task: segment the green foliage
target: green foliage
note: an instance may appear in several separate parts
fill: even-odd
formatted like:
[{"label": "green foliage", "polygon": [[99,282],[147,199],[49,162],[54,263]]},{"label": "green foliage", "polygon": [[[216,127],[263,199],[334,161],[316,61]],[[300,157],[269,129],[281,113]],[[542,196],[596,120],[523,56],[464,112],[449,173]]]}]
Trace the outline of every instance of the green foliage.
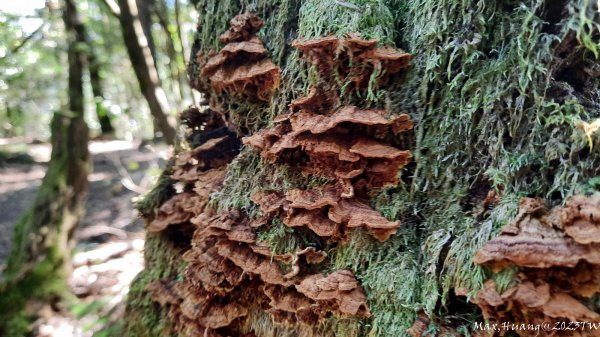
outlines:
[{"label": "green foliage", "polygon": [[[51,5],[52,9],[42,8],[30,13],[0,12],[0,137],[25,136],[45,141],[50,135],[49,125],[53,110],[61,110],[67,100],[67,79],[66,36],[60,10]],[[102,0],[77,1],[78,9],[91,41],[91,45],[79,44],[77,49],[94,52],[103,84],[104,98],[101,103],[86,90],[86,103],[90,106],[99,106],[103,113],[110,116],[119,138],[136,139],[153,138],[153,122],[129,60],[117,18],[111,15]],[[172,105],[180,109],[192,103],[191,91],[179,84],[185,82],[183,53],[180,49],[179,35],[154,24],[153,33],[156,44],[158,73]],[[188,2],[179,0],[181,8],[179,18],[182,37],[186,44],[193,36],[195,13]],[[100,124],[94,110],[86,110],[86,120],[93,134],[100,133]],[[170,2],[165,6],[156,9],[164,17],[175,20],[174,3]],[[165,51],[171,49],[167,34],[174,38],[175,56]],[[39,7],[45,7],[42,0]]]},{"label": "green foliage", "polygon": [[577,0],[569,3],[568,7],[570,16],[566,25],[572,31],[576,32],[577,39],[582,47],[586,48],[593,53],[594,57],[597,59],[599,58],[600,44],[600,35],[597,34],[600,30],[600,16],[599,5],[592,0]]}]

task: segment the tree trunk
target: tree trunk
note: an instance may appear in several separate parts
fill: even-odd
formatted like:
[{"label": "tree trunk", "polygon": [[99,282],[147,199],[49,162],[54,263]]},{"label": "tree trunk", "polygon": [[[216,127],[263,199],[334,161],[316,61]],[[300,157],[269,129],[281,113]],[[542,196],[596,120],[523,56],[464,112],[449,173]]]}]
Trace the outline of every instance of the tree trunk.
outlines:
[{"label": "tree trunk", "polygon": [[0,306],[4,310],[0,325],[0,334],[8,336],[21,336],[28,329],[27,318],[34,313],[26,311],[36,307],[30,305],[32,301],[45,302],[55,301],[68,293],[66,278],[69,272],[72,234],[81,219],[88,185],[87,180],[90,164],[87,145],[88,137],[88,129],[84,119],[84,105],[83,76],[85,53],[79,45],[85,42],[75,30],[78,20],[73,0],[68,0],[65,4],[63,14],[68,40],[68,52],[69,68],[68,85],[69,111],[55,113],[51,126],[52,138],[52,152],[47,172],[36,196],[33,207],[15,226],[11,249],[0,296]]},{"label": "tree trunk", "polygon": [[90,48],[88,51],[88,64],[90,76],[90,81],[93,95],[94,95],[96,107],[96,113],[100,126],[102,135],[109,135],[115,132],[112,124],[109,112],[104,104],[104,92],[102,84],[102,78],[100,74],[101,66],[95,54],[95,50],[91,49],[91,44],[89,44]]},{"label": "tree trunk", "polygon": [[[86,43],[86,48],[87,64],[89,71],[92,90],[96,107],[96,113],[101,129],[101,133],[104,135],[112,134],[114,131],[110,117],[104,105],[104,93],[102,83],[102,79],[100,73],[101,69],[101,65],[97,57],[95,49],[93,44],[89,37],[85,26],[81,20],[74,22],[74,30],[78,36],[77,39]],[[73,5],[73,10],[77,12],[77,7]],[[79,14],[75,12],[75,17],[80,18]]]},{"label": "tree trunk", "polygon": [[[600,286],[581,275],[597,274],[600,265],[579,254],[596,254],[597,215],[600,208],[600,141],[597,126],[600,120],[600,72],[596,67],[600,46],[600,15],[595,0],[529,0],[516,2],[367,0],[363,1],[313,0],[248,1],[196,0],[200,20],[188,68],[192,86],[204,94],[209,106],[201,112],[191,109],[181,114],[190,151],[174,156],[159,183],[138,206],[147,223],[146,267],[133,284],[128,298],[126,336],[463,336],[536,335],[531,331],[486,331],[476,322],[535,324],[543,322],[598,321]],[[232,131],[247,145],[236,149]],[[592,287],[584,295],[583,283]]]},{"label": "tree trunk", "polygon": [[179,57],[182,68],[179,68],[179,76],[180,90],[183,98],[183,93],[185,89],[189,90],[190,97],[196,106],[196,102],[194,94],[191,88],[186,84],[188,83],[187,76],[185,70],[186,55],[188,55],[188,51],[185,44],[182,32],[181,13],[181,4],[179,0],[176,0],[174,6],[175,4],[175,12],[174,14],[175,18],[176,32],[179,50]]},{"label": "tree trunk", "polygon": [[164,138],[169,144],[173,144],[175,137],[175,133],[174,120],[168,114],[170,110],[168,101],[165,93],[161,86],[153,56],[146,37],[145,37],[138,13],[137,5],[135,0],[119,0],[120,13],[119,18],[126,47],[141,90],[148,103],[150,111]]},{"label": "tree trunk", "polygon": [[175,40],[173,37],[176,33],[171,31],[168,9],[164,2],[160,0],[160,4],[155,11],[157,15],[159,23],[165,33],[167,54],[170,60],[169,65],[173,91],[179,98],[180,102],[183,102],[184,98],[183,93],[183,89],[184,85],[182,80],[181,69],[185,67],[181,62],[175,46]]},{"label": "tree trunk", "polygon": [[136,0],[137,10],[138,8],[138,14],[142,29],[145,37],[148,42],[148,46],[152,55],[154,62],[156,68],[158,69],[157,61],[158,61],[154,39],[152,32],[152,26],[154,21],[152,15],[156,11],[155,0]]}]

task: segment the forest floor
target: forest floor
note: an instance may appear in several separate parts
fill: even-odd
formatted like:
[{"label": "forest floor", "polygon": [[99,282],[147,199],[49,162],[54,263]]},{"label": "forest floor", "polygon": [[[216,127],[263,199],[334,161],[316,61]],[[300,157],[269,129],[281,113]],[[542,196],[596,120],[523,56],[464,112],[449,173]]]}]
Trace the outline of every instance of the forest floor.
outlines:
[{"label": "forest floor", "polygon": [[[153,148],[124,141],[92,141],[89,146],[93,162],[93,169],[88,179],[90,184],[85,216],[76,234],[76,247],[73,259],[73,272],[69,281],[74,293],[80,299],[60,315],[48,308],[35,325],[35,336],[40,337],[60,336],[65,337],[111,336],[111,328],[124,312],[124,299],[128,291],[130,282],[143,267],[143,221],[137,217],[133,204],[135,197],[148,190],[163,166],[169,154],[166,147]],[[31,207],[46,170],[46,163],[50,156],[50,147],[46,144],[19,144],[20,154],[0,159],[0,234],[0,271],[9,253],[12,230],[21,215]],[[0,151],[7,147],[14,149],[16,144],[10,144],[10,140],[0,139]]]}]

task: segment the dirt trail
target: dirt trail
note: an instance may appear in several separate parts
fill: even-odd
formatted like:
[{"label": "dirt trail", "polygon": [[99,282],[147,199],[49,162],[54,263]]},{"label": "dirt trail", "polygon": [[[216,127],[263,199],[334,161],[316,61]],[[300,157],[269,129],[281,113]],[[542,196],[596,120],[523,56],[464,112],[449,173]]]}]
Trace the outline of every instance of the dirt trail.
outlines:
[{"label": "dirt trail", "polygon": [[[133,143],[121,141],[108,141],[106,142],[93,142],[89,145],[93,160],[93,170],[89,177],[90,187],[85,216],[78,234],[78,241],[95,242],[103,242],[112,238],[124,239],[133,233],[142,232],[142,222],[137,218],[131,199],[138,195],[127,187],[141,191],[149,185],[152,171],[157,172],[164,161],[160,157],[164,150],[154,151],[147,149],[139,150]],[[22,214],[31,207],[37,190],[46,171],[46,165],[42,163],[32,164],[10,164],[0,168],[0,233],[0,264],[4,263],[9,252],[13,226]]]}]

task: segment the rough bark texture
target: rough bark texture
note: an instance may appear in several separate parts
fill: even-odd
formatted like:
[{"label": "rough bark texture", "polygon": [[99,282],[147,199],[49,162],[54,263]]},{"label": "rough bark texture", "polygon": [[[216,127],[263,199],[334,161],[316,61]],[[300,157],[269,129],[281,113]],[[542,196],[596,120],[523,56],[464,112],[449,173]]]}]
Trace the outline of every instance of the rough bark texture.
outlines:
[{"label": "rough bark texture", "polygon": [[[141,274],[130,294],[128,332],[129,336],[187,335],[234,336],[390,336],[491,336],[501,333],[477,330],[473,324],[488,319],[493,322],[598,321],[596,260],[598,205],[600,163],[599,140],[594,121],[600,117],[599,16],[596,2],[584,0],[504,2],[462,1],[347,1],[321,0],[233,1],[199,0],[200,21],[188,69],[192,86],[206,95],[207,111],[189,110],[182,114],[191,151],[179,153],[159,183],[140,206],[152,230],[145,259],[152,267]],[[206,150],[233,130],[246,144],[234,158],[222,158],[214,165],[214,153]],[[338,286],[358,294],[351,302],[360,304],[363,291],[367,305],[350,306],[329,299]],[[328,256],[314,264],[297,255],[309,247]],[[227,168],[222,184],[207,180],[208,171]],[[401,48],[413,56],[407,69],[399,50],[387,47]],[[596,331],[566,332],[565,336],[593,336]],[[411,127],[400,124],[402,112],[410,115]],[[158,246],[178,246],[181,251],[153,249]],[[544,257],[542,265],[527,259],[535,255]],[[178,260],[177,267],[160,265],[166,260]],[[184,193],[175,193],[174,182],[184,185]],[[521,336],[536,335],[530,331],[516,331]]]},{"label": "rough bark texture", "polygon": [[160,84],[160,80],[155,65],[155,61],[151,49],[150,42],[146,36],[141,22],[136,0],[118,0],[120,11],[119,18],[126,47],[141,90],[148,103],[150,111],[153,117],[159,131],[162,132],[164,139],[171,144],[174,142],[176,134],[174,124],[174,119],[169,116],[170,110],[169,104],[165,93]]},{"label": "rough bark texture", "polygon": [[78,45],[85,42],[75,29],[78,20],[74,2],[66,0],[63,15],[68,38],[68,47],[69,73],[68,77],[69,99],[68,111],[55,113],[51,126],[52,138],[52,152],[47,172],[37,193],[33,208],[15,225],[11,250],[0,291],[0,306],[6,310],[0,319],[0,334],[7,336],[24,336],[29,328],[28,315],[34,315],[39,306],[35,303],[46,303],[55,301],[67,293],[66,278],[69,272],[72,234],[83,214],[83,206],[87,191],[87,177],[90,167],[88,148],[88,129],[84,119],[84,102],[83,77],[85,53]]}]

